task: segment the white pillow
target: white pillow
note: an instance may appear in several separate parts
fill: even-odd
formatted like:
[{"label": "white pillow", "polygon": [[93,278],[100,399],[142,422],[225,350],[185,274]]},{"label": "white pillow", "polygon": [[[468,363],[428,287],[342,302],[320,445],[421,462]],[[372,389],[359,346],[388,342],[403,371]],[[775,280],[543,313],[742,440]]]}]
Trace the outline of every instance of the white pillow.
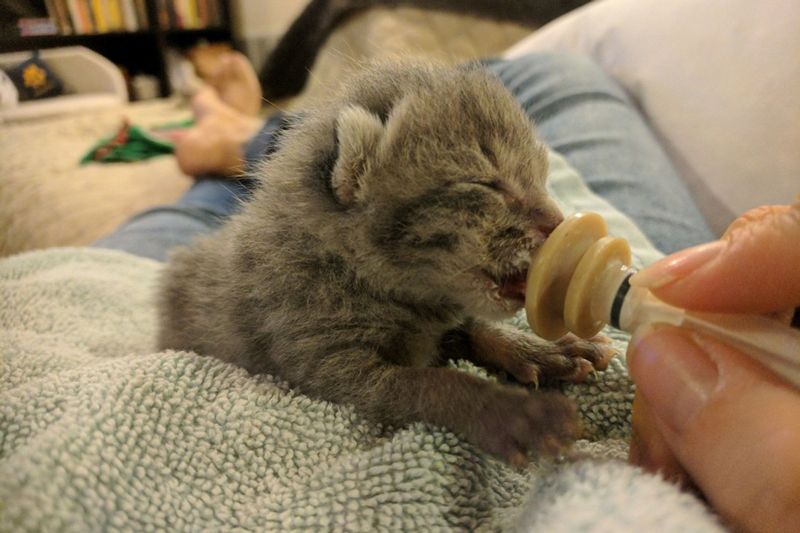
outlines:
[{"label": "white pillow", "polygon": [[721,232],[734,217],[748,208],[763,204],[791,202],[800,189],[800,1],[794,0],[604,0],[592,3],[544,27],[509,50],[505,57],[514,57],[532,51],[560,50],[578,52],[591,56],[625,87],[640,106],[694,195],[714,231]]}]

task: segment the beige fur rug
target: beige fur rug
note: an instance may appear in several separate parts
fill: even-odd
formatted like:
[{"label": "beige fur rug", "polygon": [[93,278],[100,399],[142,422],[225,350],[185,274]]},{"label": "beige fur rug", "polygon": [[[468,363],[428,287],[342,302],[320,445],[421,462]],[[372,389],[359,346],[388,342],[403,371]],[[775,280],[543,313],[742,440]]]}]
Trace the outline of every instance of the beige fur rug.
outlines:
[{"label": "beige fur rug", "polygon": [[169,99],[118,107],[94,113],[66,115],[34,121],[0,124],[0,237],[0,255],[8,255],[27,250],[66,245],[85,245],[108,233],[133,214],[153,205],[175,201],[192,182],[180,173],[173,157],[163,156],[143,162],[130,164],[123,163],[79,165],[79,160],[97,140],[114,132],[119,126],[123,117],[127,117],[134,123],[147,126],[189,117],[191,113],[177,101]]},{"label": "beige fur rug", "polygon": [[373,9],[349,21],[333,34],[320,54],[312,70],[309,82],[302,94],[289,105],[293,108],[304,105],[307,101],[326,95],[364,62],[372,59],[398,57],[421,57],[449,63],[457,63],[476,58],[497,55],[532,32],[531,28],[509,23],[498,23],[470,16],[407,8],[392,9]]},{"label": "beige fur rug", "polygon": [[[151,206],[174,201],[192,183],[190,178],[182,176],[171,156],[164,156],[140,163],[94,164],[79,167],[78,160],[99,138],[113,133],[125,115],[134,123],[147,126],[189,117],[189,109],[177,100],[167,99],[79,115],[75,114],[29,122],[0,124],[0,256],[52,246],[85,245],[108,233],[132,215]],[[376,9],[352,20],[333,35],[318,59],[306,91],[292,102],[280,102],[277,107],[293,109],[301,108],[317,96],[328,94],[363,61],[388,56],[422,56],[452,62],[496,54],[529,33],[531,29],[509,24],[500,24],[464,16],[409,9]]]}]

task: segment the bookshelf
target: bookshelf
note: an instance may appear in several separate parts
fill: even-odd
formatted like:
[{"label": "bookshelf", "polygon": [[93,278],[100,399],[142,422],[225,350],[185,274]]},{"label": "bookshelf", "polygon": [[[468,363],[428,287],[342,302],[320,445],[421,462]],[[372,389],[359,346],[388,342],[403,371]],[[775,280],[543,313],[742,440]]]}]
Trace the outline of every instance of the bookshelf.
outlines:
[{"label": "bookshelf", "polygon": [[0,35],[0,53],[77,45],[82,45],[103,55],[116,64],[126,69],[129,74],[150,74],[158,79],[160,96],[168,96],[171,92],[165,57],[167,48],[186,49],[200,42],[233,42],[229,0],[44,0],[32,3],[35,16],[19,20],[15,26],[2,28]]}]

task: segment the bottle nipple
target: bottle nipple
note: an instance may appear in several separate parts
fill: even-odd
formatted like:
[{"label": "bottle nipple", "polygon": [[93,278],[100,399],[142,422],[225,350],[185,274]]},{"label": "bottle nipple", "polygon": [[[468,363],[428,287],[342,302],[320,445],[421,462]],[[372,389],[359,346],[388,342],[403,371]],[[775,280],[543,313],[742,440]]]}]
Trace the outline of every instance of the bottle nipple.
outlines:
[{"label": "bottle nipple", "polygon": [[641,324],[656,322],[689,328],[717,338],[743,351],[780,376],[800,389],[800,331],[773,319],[760,315],[710,313],[685,310],[662,302],[646,289],[628,286],[625,281],[632,273],[630,248],[625,240],[608,236],[606,224],[601,216],[595,213],[579,213],[568,218],[559,225],[533,255],[527,278],[526,299],[527,319],[534,333],[547,340],[555,340],[570,332],[582,338],[589,338],[595,335],[609,322],[617,328],[633,333]]},{"label": "bottle nipple", "polygon": [[570,332],[582,338],[589,338],[597,334],[610,320],[610,314],[620,285],[632,272],[630,247],[624,239],[608,236],[606,223],[599,214],[588,212],[573,215],[562,222],[533,255],[527,278],[526,301],[527,319],[534,333],[547,340],[555,340]]}]

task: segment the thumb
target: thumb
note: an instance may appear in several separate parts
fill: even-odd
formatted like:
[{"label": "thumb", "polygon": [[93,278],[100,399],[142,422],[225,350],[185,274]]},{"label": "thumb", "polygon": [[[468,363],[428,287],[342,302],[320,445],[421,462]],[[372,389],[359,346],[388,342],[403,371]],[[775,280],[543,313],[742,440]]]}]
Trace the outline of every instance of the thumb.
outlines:
[{"label": "thumb", "polygon": [[732,224],[721,240],[685,250],[664,258],[631,278],[631,285],[650,288],[657,297],[673,305],[699,311],[751,313],[763,313],[786,310],[800,305],[800,199],[792,206],[773,206],[757,208],[748,212]]},{"label": "thumb", "polygon": [[740,352],[714,340],[685,330],[667,327],[636,334],[630,344],[628,354],[630,372],[652,415],[651,424],[639,426],[640,437],[649,443],[662,439],[693,480],[722,515],[745,531],[800,531],[800,422],[800,395]]}]

